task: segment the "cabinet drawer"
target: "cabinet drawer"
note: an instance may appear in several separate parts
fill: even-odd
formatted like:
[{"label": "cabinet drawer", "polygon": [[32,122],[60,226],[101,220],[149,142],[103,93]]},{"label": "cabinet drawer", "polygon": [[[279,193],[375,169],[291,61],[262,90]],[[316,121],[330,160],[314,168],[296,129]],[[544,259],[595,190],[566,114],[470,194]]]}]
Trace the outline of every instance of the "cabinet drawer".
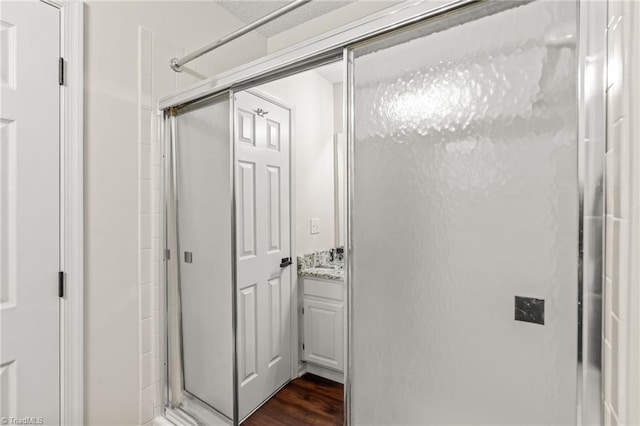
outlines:
[{"label": "cabinet drawer", "polygon": [[344,300],[344,282],[336,282],[324,281],[306,278],[303,278],[303,291],[305,296],[313,296],[332,299],[342,301]]}]

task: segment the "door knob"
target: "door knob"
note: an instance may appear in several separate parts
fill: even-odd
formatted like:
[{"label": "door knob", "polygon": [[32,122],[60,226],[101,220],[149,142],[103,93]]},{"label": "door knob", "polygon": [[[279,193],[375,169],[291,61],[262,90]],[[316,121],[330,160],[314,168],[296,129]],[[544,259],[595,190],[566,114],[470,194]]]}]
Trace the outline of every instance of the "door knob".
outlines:
[{"label": "door knob", "polygon": [[292,264],[292,261],[290,257],[286,257],[288,258],[282,258],[280,265],[280,267],[286,267]]}]

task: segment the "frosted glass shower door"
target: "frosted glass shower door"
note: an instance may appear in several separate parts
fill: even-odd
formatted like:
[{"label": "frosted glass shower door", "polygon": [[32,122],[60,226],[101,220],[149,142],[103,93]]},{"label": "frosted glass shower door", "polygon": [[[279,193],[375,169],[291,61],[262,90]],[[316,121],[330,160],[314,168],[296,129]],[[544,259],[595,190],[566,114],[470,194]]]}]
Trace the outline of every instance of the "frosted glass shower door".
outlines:
[{"label": "frosted glass shower door", "polygon": [[498,2],[474,6],[353,48],[350,52],[351,106],[351,255],[352,289],[350,378],[351,418],[354,424],[576,425],[578,334],[579,200],[577,128],[576,2],[544,2],[522,4]]},{"label": "frosted glass shower door", "polygon": [[180,310],[178,316],[183,347],[177,349],[182,355],[183,388],[186,392],[229,418],[233,418],[233,301],[232,246],[231,149],[230,100],[226,96],[210,102],[205,106],[182,113],[176,117],[176,138],[175,144],[178,239],[179,289]]}]

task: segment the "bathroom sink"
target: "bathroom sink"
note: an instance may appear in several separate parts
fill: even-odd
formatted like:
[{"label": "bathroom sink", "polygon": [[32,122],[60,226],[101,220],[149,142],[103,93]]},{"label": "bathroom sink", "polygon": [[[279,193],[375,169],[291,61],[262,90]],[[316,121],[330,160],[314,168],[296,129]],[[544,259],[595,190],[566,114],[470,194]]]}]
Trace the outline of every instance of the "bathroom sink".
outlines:
[{"label": "bathroom sink", "polygon": [[344,278],[344,269],[342,264],[336,264],[322,264],[313,266],[300,271],[301,275],[310,277],[315,278],[319,278],[342,281]]},{"label": "bathroom sink", "polygon": [[301,271],[300,275],[313,278],[320,278],[325,279],[342,281],[344,278],[344,269],[340,267],[323,267],[318,266],[310,268]]},{"label": "bathroom sink", "polygon": [[341,263],[335,263],[331,264],[325,264],[317,265],[313,268],[316,269],[323,269],[336,270],[343,269],[343,264]]},{"label": "bathroom sink", "polygon": [[298,257],[298,274],[305,277],[342,281],[344,280],[344,263],[341,257],[337,258],[327,250]]}]

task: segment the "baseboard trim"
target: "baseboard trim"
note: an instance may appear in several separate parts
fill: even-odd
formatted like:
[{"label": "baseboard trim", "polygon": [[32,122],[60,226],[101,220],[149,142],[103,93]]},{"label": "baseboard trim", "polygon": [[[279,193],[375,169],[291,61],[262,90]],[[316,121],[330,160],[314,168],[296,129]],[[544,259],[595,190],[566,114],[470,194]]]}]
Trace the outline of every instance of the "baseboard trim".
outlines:
[{"label": "baseboard trim", "polygon": [[306,373],[312,374],[343,384],[345,383],[344,376],[344,372],[333,370],[325,367],[310,363],[306,363]]}]

